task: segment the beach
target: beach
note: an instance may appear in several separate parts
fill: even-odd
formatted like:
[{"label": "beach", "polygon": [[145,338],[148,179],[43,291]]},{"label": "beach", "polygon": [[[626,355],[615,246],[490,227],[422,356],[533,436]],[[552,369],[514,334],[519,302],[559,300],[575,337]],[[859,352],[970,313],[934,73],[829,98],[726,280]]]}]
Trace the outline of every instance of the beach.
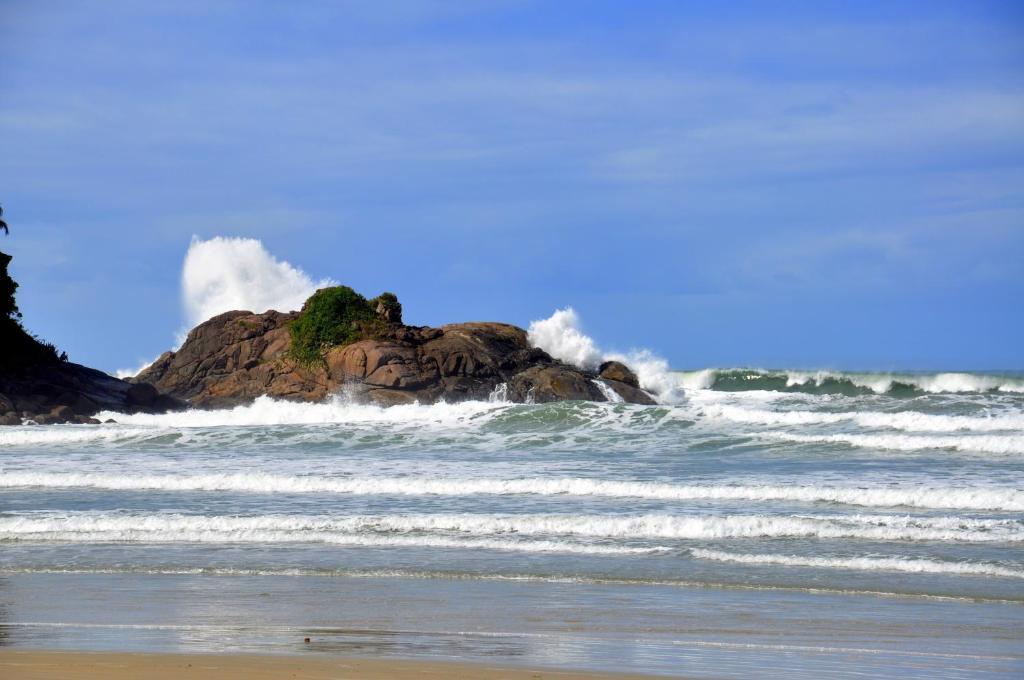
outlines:
[{"label": "beach", "polygon": [[8,680],[29,680],[59,678],[70,680],[124,680],[143,677],[153,680],[275,680],[279,678],[294,678],[306,680],[332,680],[340,678],[371,680],[413,680],[423,678],[472,678],[482,680],[628,680],[645,676],[604,673],[578,673],[561,671],[518,669],[466,664],[415,661],[383,661],[349,658],[274,657],[250,655],[212,655],[40,652],[0,650],[0,675]]}]

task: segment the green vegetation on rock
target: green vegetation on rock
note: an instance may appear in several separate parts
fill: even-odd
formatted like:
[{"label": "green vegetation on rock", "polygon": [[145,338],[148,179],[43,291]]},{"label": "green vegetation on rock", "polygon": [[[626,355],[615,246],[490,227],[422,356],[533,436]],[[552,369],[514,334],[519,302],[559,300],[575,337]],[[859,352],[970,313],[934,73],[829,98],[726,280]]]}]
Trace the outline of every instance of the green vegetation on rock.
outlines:
[{"label": "green vegetation on rock", "polygon": [[375,298],[369,301],[371,307],[379,317],[386,321],[397,323],[402,323],[402,306],[395,294],[388,292],[383,292]]},{"label": "green vegetation on rock", "polygon": [[323,362],[323,352],[331,347],[345,345],[362,339],[376,337],[384,328],[385,318],[376,311],[377,304],[384,295],[389,295],[394,305],[398,305],[400,318],[400,305],[393,294],[384,294],[371,302],[346,285],[320,289],[305,302],[299,316],[290,324],[291,356],[301,363],[309,365]]}]

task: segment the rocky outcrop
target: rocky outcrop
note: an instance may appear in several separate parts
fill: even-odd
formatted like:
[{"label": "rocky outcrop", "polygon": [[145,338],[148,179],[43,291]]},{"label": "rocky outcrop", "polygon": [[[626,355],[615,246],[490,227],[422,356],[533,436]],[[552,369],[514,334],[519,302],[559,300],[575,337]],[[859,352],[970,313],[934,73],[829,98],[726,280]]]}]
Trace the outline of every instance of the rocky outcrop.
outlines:
[{"label": "rocky outcrop", "polygon": [[160,412],[185,406],[183,402],[161,394],[151,385],[136,385],[110,376],[100,371],[66,361],[66,354],[57,352],[53,345],[43,342],[27,333],[21,325],[19,312],[14,297],[17,285],[7,272],[10,256],[0,252],[0,425],[18,425],[26,421],[42,424],[67,423],[97,423],[92,416],[103,410],[114,410],[120,412]]},{"label": "rocky outcrop", "polygon": [[524,329],[501,323],[459,323],[436,328],[407,326],[390,319],[400,318],[400,308],[392,304],[380,309],[381,325],[374,328],[373,337],[323,350],[321,363],[303,364],[291,357],[289,326],[299,313],[232,311],[213,318],[193,329],[179,351],[166,353],[133,379],[198,407],[226,407],[246,403],[261,395],[314,402],[343,390],[353,397],[382,405],[485,399],[497,390],[516,402],[543,402],[567,400],[606,401],[605,393],[595,381],[600,380],[628,402],[654,404],[654,399],[638,388],[636,377],[623,365],[603,376],[559,362],[540,349],[530,346]]},{"label": "rocky outcrop", "polygon": [[104,409],[125,413],[146,412],[161,412],[185,407],[182,401],[162,394],[152,385],[133,384],[113,377],[97,370],[66,361],[53,361],[0,370],[0,424],[15,425],[30,421],[40,424],[99,422],[91,417]]},{"label": "rocky outcrop", "polygon": [[639,380],[635,373],[621,362],[615,361],[609,361],[601,364],[598,370],[599,378],[623,400],[632,403],[651,404],[655,403],[648,393],[640,389]]}]

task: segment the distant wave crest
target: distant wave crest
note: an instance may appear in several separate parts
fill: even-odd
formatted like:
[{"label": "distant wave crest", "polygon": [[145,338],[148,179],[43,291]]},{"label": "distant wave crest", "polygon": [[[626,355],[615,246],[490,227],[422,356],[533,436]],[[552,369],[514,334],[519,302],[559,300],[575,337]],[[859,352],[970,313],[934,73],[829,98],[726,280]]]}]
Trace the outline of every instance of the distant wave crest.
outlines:
[{"label": "distant wave crest", "polygon": [[1024,394],[1024,376],[956,372],[932,373],[881,373],[824,371],[769,370],[752,368],[726,368],[675,372],[677,379],[683,388],[734,391],[757,390],[857,395],[862,394],[900,394],[998,392]]}]

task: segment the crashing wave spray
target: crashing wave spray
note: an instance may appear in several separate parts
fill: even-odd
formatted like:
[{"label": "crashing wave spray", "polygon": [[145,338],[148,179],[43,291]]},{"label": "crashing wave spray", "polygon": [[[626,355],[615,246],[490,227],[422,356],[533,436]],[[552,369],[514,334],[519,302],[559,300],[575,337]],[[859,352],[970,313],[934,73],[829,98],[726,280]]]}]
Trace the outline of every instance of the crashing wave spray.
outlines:
[{"label": "crashing wave spray", "polygon": [[667,361],[647,350],[638,350],[628,353],[602,352],[594,340],[582,332],[579,316],[572,307],[557,310],[548,318],[531,322],[527,332],[531,345],[544,350],[553,357],[585,369],[594,370],[604,361],[617,360],[629,365],[636,373],[642,388],[656,395],[661,402],[672,403],[681,399],[681,387],[670,369]]},{"label": "crashing wave spray", "polygon": [[262,312],[271,309],[284,312],[299,309],[303,303],[315,290],[336,283],[327,279],[315,281],[303,271],[284,261],[274,258],[257,239],[218,237],[204,241],[194,236],[184,260],[182,276],[182,293],[187,322],[194,326],[218,314],[233,310],[247,310]]},{"label": "crashing wave spray", "polygon": [[[175,348],[183,344],[189,329],[221,313],[236,310],[246,310],[260,313],[271,309],[284,312],[299,309],[306,299],[319,288],[336,284],[332,279],[316,281],[300,269],[271,255],[257,239],[223,237],[219,236],[206,240],[193,236],[184,260],[181,281],[181,291],[186,327],[178,331]],[[134,368],[122,368],[115,371],[118,378],[134,377],[156,360],[152,359]]]}]

